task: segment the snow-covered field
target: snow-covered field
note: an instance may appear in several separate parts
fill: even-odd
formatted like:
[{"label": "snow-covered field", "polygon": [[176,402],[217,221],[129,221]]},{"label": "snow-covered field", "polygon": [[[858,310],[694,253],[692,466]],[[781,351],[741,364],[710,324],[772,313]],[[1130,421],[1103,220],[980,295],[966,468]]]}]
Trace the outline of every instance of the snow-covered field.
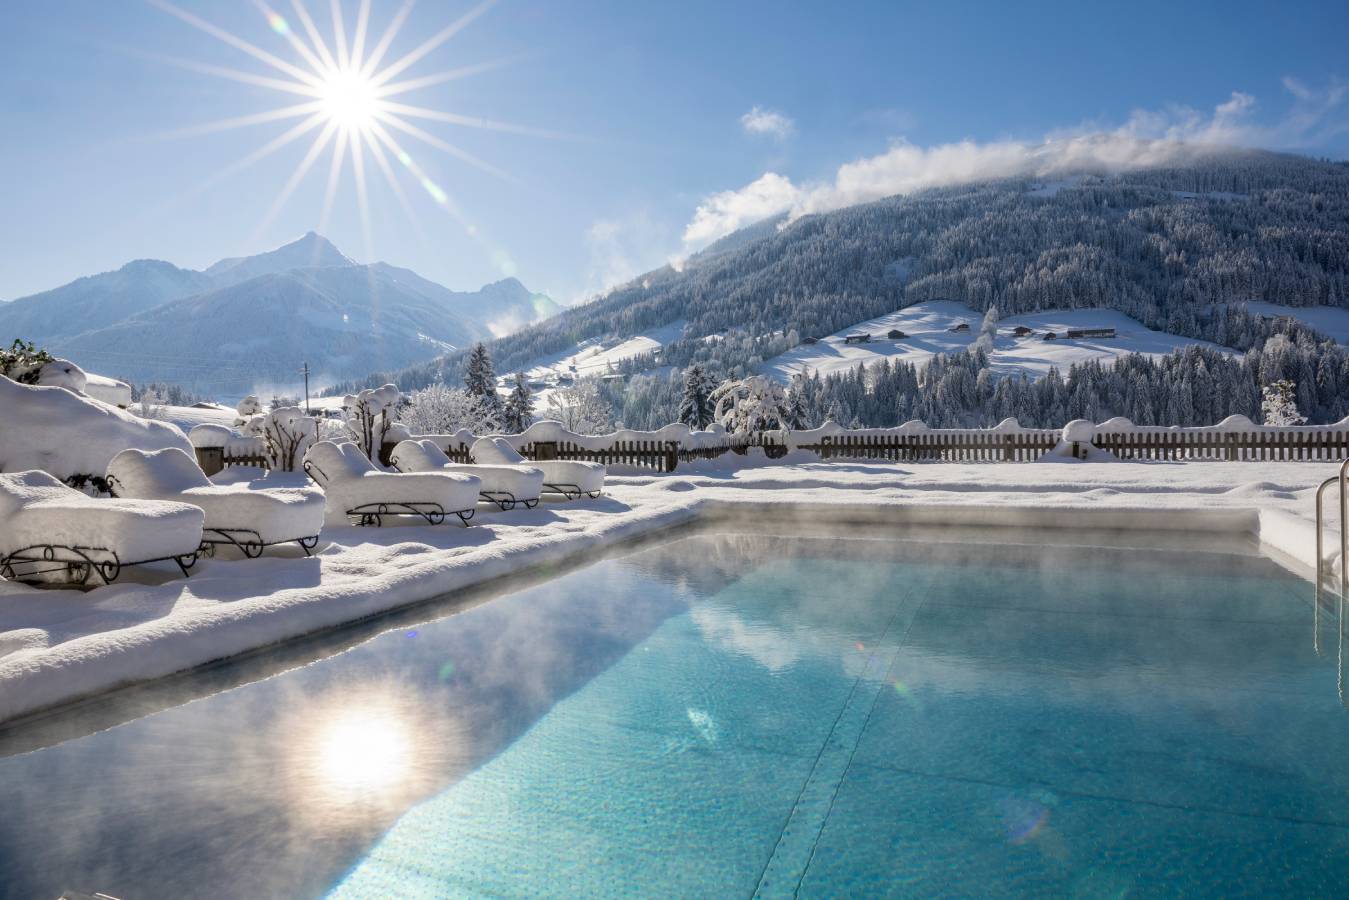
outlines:
[{"label": "snow-covered field", "polygon": [[[990,360],[995,375],[1026,373],[1035,379],[1046,374],[1051,366],[1065,372],[1071,364],[1095,360],[1107,361],[1134,352],[1159,356],[1196,343],[1222,350],[1217,345],[1147,329],[1133,318],[1112,310],[1082,309],[1050,311],[1011,316],[1000,321]],[[978,339],[982,314],[955,300],[922,303],[858,324],[810,345],[803,344],[764,363],[764,373],[785,382],[805,369],[825,375],[853,369],[859,363],[872,364],[884,359],[924,365],[933,355],[959,352],[972,347]],[[1115,328],[1115,338],[1068,339],[1063,336],[1068,329]],[[847,334],[868,333],[872,340],[865,344],[845,344]],[[1011,334],[1018,325],[1030,328],[1034,334],[1017,338]],[[894,328],[908,335],[895,341],[885,337]],[[969,332],[957,333],[949,330],[962,322],[971,326]],[[1042,340],[1048,330],[1059,335],[1055,341]]]},{"label": "snow-covered field", "polygon": [[481,514],[473,528],[408,526],[362,529],[339,524],[326,528],[315,558],[272,555],[256,560],[204,559],[187,581],[167,571],[127,573],[126,581],[86,592],[42,590],[0,581],[0,721],[125,684],[152,678],[458,590],[498,576],[587,554],[618,540],[711,515],[739,511],[749,515],[747,528],[789,524],[793,513],[895,522],[1014,526],[1006,540],[1044,539],[1047,528],[1113,527],[1251,533],[1306,566],[1313,562],[1312,491],[1334,464],[1291,463],[983,464],[904,464],[814,460],[812,455],[795,453],[776,465],[752,454],[740,464],[725,457],[667,475],[611,475],[605,497],[568,504],[546,503],[536,510]]},{"label": "snow-covered field", "polygon": [[601,343],[595,343],[566,354],[561,354],[536,361],[525,373],[532,379],[543,379],[551,377],[569,375],[577,377],[604,375],[622,361],[654,352],[682,335],[686,323],[681,320],[633,336],[623,341],[606,346]]},{"label": "snow-covered field", "polygon": [[1341,344],[1349,344],[1349,309],[1338,307],[1317,306],[1307,307],[1291,307],[1260,301],[1246,301],[1244,305],[1251,314],[1274,317],[1290,317],[1309,327],[1321,332]]}]

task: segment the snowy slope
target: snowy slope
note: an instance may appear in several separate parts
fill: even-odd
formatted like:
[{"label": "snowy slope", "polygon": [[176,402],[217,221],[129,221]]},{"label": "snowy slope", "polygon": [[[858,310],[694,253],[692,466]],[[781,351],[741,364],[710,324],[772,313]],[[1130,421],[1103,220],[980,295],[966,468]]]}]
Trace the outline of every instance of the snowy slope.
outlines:
[{"label": "snowy slope", "polygon": [[681,320],[639,334],[619,342],[595,342],[568,353],[536,361],[525,373],[532,379],[546,379],[551,376],[566,375],[581,377],[604,375],[622,361],[651,353],[683,335],[685,322]]},{"label": "snowy slope", "polygon": [[[1216,348],[1213,344],[1150,330],[1125,314],[1109,310],[1080,309],[1048,311],[1008,317],[999,322],[998,334],[990,360],[995,375],[1026,373],[1034,378],[1044,376],[1052,365],[1064,372],[1071,364],[1096,359],[1107,361],[1132,352],[1161,356],[1194,343]],[[958,352],[972,347],[977,340],[982,315],[964,304],[952,301],[936,301],[919,304],[857,325],[810,345],[803,344],[764,363],[764,372],[784,382],[804,369],[824,375],[850,370],[860,363],[872,364],[882,359],[924,364],[934,355]],[[1116,328],[1116,338],[1068,340],[1062,337],[1069,328]],[[867,344],[845,344],[846,335],[867,332],[873,340]],[[1019,325],[1033,329],[1034,335],[1015,339],[1010,332]],[[905,332],[909,337],[893,341],[884,337],[892,328]],[[962,321],[971,327],[968,333],[953,333],[949,329]],[[1046,331],[1056,332],[1060,339],[1048,342],[1041,338]]]},{"label": "snowy slope", "polygon": [[1325,306],[1291,307],[1260,301],[1249,301],[1244,304],[1248,311],[1255,315],[1275,317],[1290,317],[1305,325],[1318,331],[1342,344],[1349,344],[1349,309]]}]

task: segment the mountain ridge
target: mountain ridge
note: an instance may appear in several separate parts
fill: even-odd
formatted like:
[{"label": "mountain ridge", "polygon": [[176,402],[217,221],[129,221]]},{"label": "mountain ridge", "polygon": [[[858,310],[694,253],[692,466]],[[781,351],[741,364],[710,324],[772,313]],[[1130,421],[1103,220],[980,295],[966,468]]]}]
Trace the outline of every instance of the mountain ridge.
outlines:
[{"label": "mountain ridge", "polygon": [[[305,358],[319,379],[351,378],[381,366],[403,367],[496,334],[503,320],[523,324],[557,310],[555,303],[510,277],[472,291],[455,291],[405,268],[382,262],[358,264],[328,240],[312,231],[295,240],[253,256],[224,258],[201,271],[185,269],[163,260],[136,259],[113,271],[86,276],[51,290],[0,303],[0,340],[30,339],[54,352],[84,360],[90,367],[136,381],[169,381],[206,392],[237,393],[242,371],[253,370],[259,379],[286,382]],[[220,372],[209,372],[213,360]]]}]

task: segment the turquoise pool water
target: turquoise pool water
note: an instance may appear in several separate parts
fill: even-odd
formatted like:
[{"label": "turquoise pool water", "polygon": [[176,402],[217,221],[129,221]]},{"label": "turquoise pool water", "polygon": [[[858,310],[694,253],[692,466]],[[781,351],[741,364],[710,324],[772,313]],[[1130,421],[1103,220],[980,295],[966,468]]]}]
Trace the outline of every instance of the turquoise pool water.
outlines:
[{"label": "turquoise pool water", "polygon": [[67,888],[131,897],[764,896],[803,895],[1334,896],[1349,886],[1349,717],[1337,690],[1337,625],[1331,609],[1314,618],[1311,586],[1251,553],[699,534],[579,569],[436,621],[400,627],[332,656],[85,736],[0,760],[0,896],[54,897]]}]

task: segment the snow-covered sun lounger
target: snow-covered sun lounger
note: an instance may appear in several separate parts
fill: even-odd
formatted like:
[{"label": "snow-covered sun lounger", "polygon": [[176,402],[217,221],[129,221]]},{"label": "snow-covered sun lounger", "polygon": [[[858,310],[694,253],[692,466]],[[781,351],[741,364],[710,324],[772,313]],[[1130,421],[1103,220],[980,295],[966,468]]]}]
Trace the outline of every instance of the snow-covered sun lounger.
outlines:
[{"label": "snow-covered sun lounger", "polygon": [[456,472],[475,476],[482,482],[479,495],[483,500],[494,504],[503,511],[510,511],[518,502],[531,509],[538,504],[543,489],[544,473],[532,465],[486,465],[453,463],[440,447],[430,440],[405,440],[397,444],[390,456],[390,464],[401,472]]},{"label": "snow-covered sun lounger", "polygon": [[124,450],[112,459],[107,470],[107,481],[115,496],[151,500],[174,500],[200,507],[206,513],[202,548],[212,555],[217,545],[233,545],[249,558],[256,558],[269,546],[294,542],[307,554],[316,544],[322,528],[325,510],[323,493],[313,488],[255,488],[245,484],[217,485],[211,482],[193,459],[180,449],[171,448],[157,451]]},{"label": "snow-covered sun lounger", "polygon": [[35,470],[0,475],[0,573],[3,578],[84,584],[95,574],[106,585],[117,578],[123,567],[158,561],[174,560],[185,577],[195,561],[202,534],[204,515],[201,509],[184,503],[127,499],[95,499],[67,486],[49,474]]},{"label": "snow-covered sun lounger", "polygon": [[475,511],[481,483],[479,479],[469,475],[446,472],[411,473],[405,474],[379,471],[355,444],[321,441],[310,447],[304,457],[304,470],[324,490],[328,512],[338,511],[356,520],[359,525],[382,525],[382,518],[390,515],[415,515],[434,525],[442,523],[449,514],[455,515],[467,526]]},{"label": "snow-covered sun lounger", "polygon": [[476,464],[493,465],[526,465],[543,471],[543,488],[545,492],[559,494],[569,500],[577,499],[584,494],[594,498],[600,496],[603,488],[606,470],[602,464],[582,461],[564,460],[527,460],[505,439],[498,437],[485,437],[476,440],[470,449],[470,454]]}]

